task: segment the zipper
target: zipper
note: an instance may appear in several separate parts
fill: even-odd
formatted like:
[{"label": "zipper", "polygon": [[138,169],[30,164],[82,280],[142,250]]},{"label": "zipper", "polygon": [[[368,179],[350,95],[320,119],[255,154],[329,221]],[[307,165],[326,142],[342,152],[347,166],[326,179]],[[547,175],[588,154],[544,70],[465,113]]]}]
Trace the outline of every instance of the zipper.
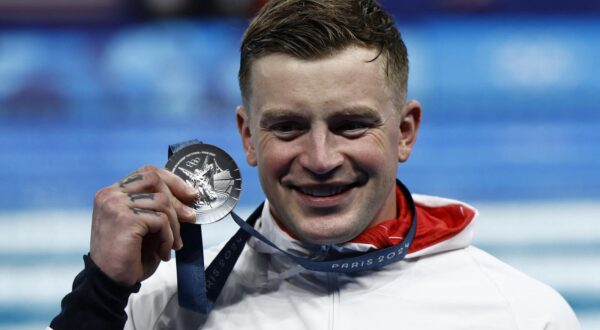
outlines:
[{"label": "zipper", "polygon": [[[330,272],[327,273],[327,284],[329,300],[329,316],[327,328],[329,330],[334,330],[338,328],[338,324],[337,319],[338,319],[339,299],[339,285],[338,278],[339,274]],[[316,256],[317,259],[322,260],[328,257],[331,249],[331,245],[321,245],[319,250]]]},{"label": "zipper", "polygon": [[338,325],[337,318],[338,320],[339,298],[339,289],[338,278],[339,274],[335,273],[327,273],[328,291],[330,297],[329,316],[329,320],[328,329],[333,330],[337,329]]}]

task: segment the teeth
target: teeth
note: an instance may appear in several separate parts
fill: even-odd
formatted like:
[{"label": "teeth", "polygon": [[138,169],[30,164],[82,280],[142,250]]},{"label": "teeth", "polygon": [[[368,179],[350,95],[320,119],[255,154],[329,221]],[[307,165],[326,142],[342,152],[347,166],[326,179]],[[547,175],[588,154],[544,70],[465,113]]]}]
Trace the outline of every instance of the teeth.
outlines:
[{"label": "teeth", "polygon": [[323,186],[325,187],[303,188],[299,188],[300,191],[305,194],[314,196],[319,197],[326,197],[334,195],[341,193],[344,189],[344,187],[329,187]]}]

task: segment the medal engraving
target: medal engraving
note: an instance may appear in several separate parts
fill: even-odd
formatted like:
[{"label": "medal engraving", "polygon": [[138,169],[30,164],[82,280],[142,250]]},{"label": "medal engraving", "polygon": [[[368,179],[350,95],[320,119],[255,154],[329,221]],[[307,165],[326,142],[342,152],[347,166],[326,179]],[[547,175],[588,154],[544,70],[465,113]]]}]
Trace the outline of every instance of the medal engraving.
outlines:
[{"label": "medal engraving", "polygon": [[241,178],[239,168],[231,157],[221,149],[209,144],[194,144],[183,148],[172,155],[165,166],[168,170],[182,178],[187,184],[195,188],[199,195],[192,206],[196,211],[197,215],[196,224],[208,224],[220,220],[229,214],[238,202],[241,189]]}]

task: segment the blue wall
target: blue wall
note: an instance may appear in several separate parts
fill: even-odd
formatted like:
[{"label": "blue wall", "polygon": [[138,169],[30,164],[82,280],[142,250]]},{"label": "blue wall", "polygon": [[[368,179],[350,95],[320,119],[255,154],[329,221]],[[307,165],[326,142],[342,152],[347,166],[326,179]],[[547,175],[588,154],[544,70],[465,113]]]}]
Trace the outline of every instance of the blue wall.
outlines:
[{"label": "blue wall", "polygon": [[[60,297],[67,291],[73,275],[81,268],[81,255],[88,249],[89,215],[94,193],[144,164],[164,165],[168,144],[195,137],[228,150],[242,167],[243,187],[240,208],[246,210],[263,198],[254,169],[246,166],[234,123],[234,108],[240,102],[237,84],[238,46],[246,21],[186,21],[178,20],[108,28],[57,27],[49,29],[26,27],[0,29],[0,280],[0,318],[0,329],[42,328],[58,310]],[[600,232],[596,223],[600,210],[595,202],[600,198],[600,74],[600,19],[592,16],[541,16],[522,14],[474,16],[448,15],[409,17],[410,9],[397,19],[409,49],[411,66],[409,96],[422,102],[425,113],[416,149],[408,163],[400,167],[399,175],[413,191],[457,198],[483,205],[479,245],[562,291],[590,329],[600,324],[597,275]],[[213,241],[228,236],[227,230],[217,229]]]},{"label": "blue wall", "polygon": [[[262,198],[254,170],[245,166],[233,120],[234,110],[239,101],[236,73],[238,66],[238,45],[245,21],[173,21],[103,30],[58,28],[50,30],[19,28],[0,32],[0,209],[63,207],[89,207],[94,192],[143,164],[164,165],[167,144],[195,137],[225,147],[243,167],[244,183],[242,202],[254,203]],[[600,197],[600,175],[595,174],[600,164],[600,68],[594,61],[600,57],[600,20],[590,17],[490,15],[485,17],[435,16],[399,23],[410,52],[411,70],[409,94],[422,102],[425,111],[419,140],[411,160],[400,168],[399,176],[416,191],[473,200],[554,199]]]},{"label": "blue wall", "polygon": [[[81,256],[87,249],[89,213],[95,191],[116,181],[143,164],[165,165],[168,144],[195,137],[228,150],[242,168],[243,186],[240,208],[249,208],[263,198],[254,169],[245,164],[234,121],[234,107],[240,103],[236,77],[239,60],[237,50],[246,21],[179,21],[158,22],[114,28],[0,28],[0,278],[11,282],[0,283],[0,329],[41,328],[58,310],[59,297],[67,291],[70,280],[81,266]],[[542,207],[529,208],[525,219],[517,218],[505,226],[504,207],[489,207],[479,244],[530,273],[557,287],[592,325],[600,325],[597,272],[600,232],[595,224],[600,210],[593,201],[600,199],[600,97],[600,19],[592,16],[541,16],[514,14],[507,16],[425,16],[397,19],[410,52],[411,72],[409,96],[422,102],[424,109],[423,122],[415,151],[408,163],[401,166],[398,175],[415,192],[452,197],[475,203],[515,203],[528,210],[526,203],[542,203]],[[554,260],[570,263],[568,267],[556,267]],[[33,288],[24,294],[18,288]],[[32,303],[22,301],[30,296]]]}]

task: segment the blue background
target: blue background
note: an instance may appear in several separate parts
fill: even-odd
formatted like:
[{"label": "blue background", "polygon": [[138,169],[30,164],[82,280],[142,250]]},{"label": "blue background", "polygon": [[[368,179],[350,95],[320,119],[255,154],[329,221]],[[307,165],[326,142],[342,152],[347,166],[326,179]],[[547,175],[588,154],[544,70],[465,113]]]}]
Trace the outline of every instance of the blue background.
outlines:
[{"label": "blue background", "polygon": [[[233,119],[235,107],[239,102],[236,74],[238,66],[238,44],[245,22],[232,20],[224,22],[169,21],[113,30],[85,31],[72,29],[0,31],[0,167],[0,208],[88,207],[94,191],[145,163],[163,165],[166,144],[195,137],[220,145],[230,151],[243,167],[245,175],[244,200],[252,204],[260,200],[260,189],[252,169],[245,167]],[[424,109],[423,126],[413,158],[400,169],[400,175],[414,190],[472,200],[583,198],[600,197],[600,176],[595,173],[600,164],[600,119],[599,104],[600,70],[595,62],[600,56],[600,21],[593,17],[518,17],[493,16],[484,18],[462,17],[431,17],[400,26],[410,50],[411,70],[409,96],[422,102]]]},{"label": "blue background", "polygon": [[[237,80],[239,40],[248,21],[234,18],[160,20],[128,25],[87,27],[59,26],[48,27],[28,26],[0,28],[0,230],[0,277],[3,281],[0,292],[0,329],[43,327],[58,310],[61,293],[66,293],[73,274],[81,267],[81,255],[87,251],[89,216],[94,193],[144,164],[164,165],[169,143],[195,138],[226,148],[242,168],[243,184],[241,209],[248,209],[263,199],[255,169],[246,166],[235,126],[234,109],[240,102]],[[400,166],[398,175],[414,192],[445,196],[464,200],[491,211],[491,218],[500,219],[506,208],[518,206],[520,214],[564,214],[555,207],[572,210],[554,221],[513,222],[508,234],[523,238],[503,240],[484,227],[480,245],[520,265],[540,262],[529,271],[548,277],[574,307],[589,330],[600,324],[600,283],[590,271],[598,270],[600,246],[600,233],[595,223],[600,213],[600,109],[600,16],[580,12],[543,14],[499,11],[482,15],[428,13],[409,18],[403,11],[397,22],[409,49],[411,68],[408,97],[420,100],[424,109],[423,122],[415,151],[408,163]],[[10,292],[13,281],[17,287],[32,285],[15,279],[33,272],[52,278],[34,285],[33,302],[14,301]],[[45,234],[62,238],[60,242],[42,244],[28,239],[28,222],[54,230]],[[571,269],[560,268],[548,260],[576,259]],[[584,284],[577,289],[561,288],[561,283],[569,283],[570,276]],[[64,227],[53,227],[52,219]],[[67,268],[62,277],[55,274]],[[497,221],[489,226],[503,226]]]}]

